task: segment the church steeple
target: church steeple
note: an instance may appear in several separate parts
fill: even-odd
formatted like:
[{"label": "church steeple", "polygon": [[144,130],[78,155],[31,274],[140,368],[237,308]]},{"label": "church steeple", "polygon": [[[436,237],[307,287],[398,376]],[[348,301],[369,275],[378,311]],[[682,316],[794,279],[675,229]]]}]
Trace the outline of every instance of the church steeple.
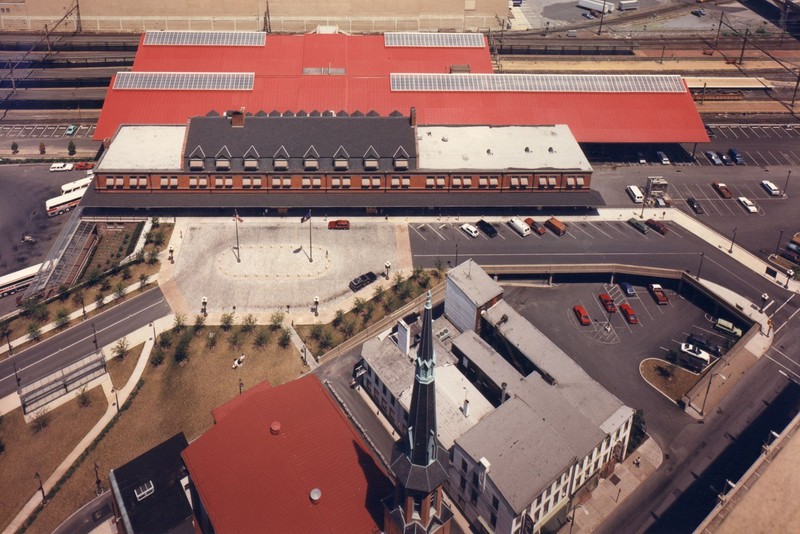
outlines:
[{"label": "church steeple", "polygon": [[397,496],[386,504],[385,528],[388,533],[418,532],[413,525],[421,526],[425,532],[449,532],[449,524],[453,512],[442,502],[442,484],[447,478],[447,452],[440,443],[437,437],[436,404],[434,372],[436,360],[433,338],[433,315],[430,290],[428,294],[422,318],[422,331],[415,362],[415,376],[406,433],[396,442],[391,465],[391,469],[397,480]]}]

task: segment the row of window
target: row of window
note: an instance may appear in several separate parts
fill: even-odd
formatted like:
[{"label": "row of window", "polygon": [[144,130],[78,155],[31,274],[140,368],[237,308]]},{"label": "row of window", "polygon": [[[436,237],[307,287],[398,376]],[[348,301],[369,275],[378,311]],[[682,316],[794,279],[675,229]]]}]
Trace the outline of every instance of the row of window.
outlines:
[{"label": "row of window", "polygon": [[[347,172],[350,168],[351,158],[333,158],[333,166],[335,171]],[[214,160],[214,170],[219,171],[231,171],[231,158],[219,157]],[[257,158],[246,158],[242,160],[244,171],[258,171],[262,161]],[[289,158],[272,158],[272,167],[273,171],[285,171],[289,169]],[[372,172],[379,170],[379,160],[375,158],[363,158],[362,163],[363,171]],[[403,171],[409,169],[409,160],[405,158],[393,158],[391,167],[396,171]],[[317,171],[320,166],[319,158],[303,158],[303,168],[307,171]],[[189,158],[189,170],[194,171],[200,171],[205,170],[205,158]]]},{"label": "row of window", "polygon": [[241,177],[227,176],[208,177],[204,176],[191,176],[185,181],[174,175],[148,178],[147,176],[105,176],[105,189],[145,189],[149,188],[172,189],[185,188],[194,189],[293,189],[348,189],[357,188],[368,190],[388,188],[393,189],[443,189],[478,189],[525,190],[531,188],[531,183],[539,190],[555,189],[560,186],[567,189],[582,189],[586,186],[588,178],[581,176],[566,176],[563,180],[559,180],[559,176],[536,176],[534,183],[529,176],[482,176],[474,178],[470,176],[413,176],[408,175],[384,177],[378,176],[363,176],[359,177],[343,176],[324,177],[318,176],[304,176],[300,177],[282,176],[265,177],[257,176],[245,176]]}]

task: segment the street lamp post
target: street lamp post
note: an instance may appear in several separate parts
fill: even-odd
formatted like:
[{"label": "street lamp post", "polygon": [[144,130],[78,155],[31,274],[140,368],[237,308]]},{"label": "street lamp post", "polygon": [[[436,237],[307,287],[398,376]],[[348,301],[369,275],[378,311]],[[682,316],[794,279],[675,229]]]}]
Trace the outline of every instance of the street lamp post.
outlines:
[{"label": "street lamp post", "polygon": [[116,388],[112,387],[111,392],[114,393],[115,397],[115,403],[117,414],[119,414],[120,410],[119,402],[118,397],[118,391]]},{"label": "street lamp post", "polygon": [[700,258],[700,262],[697,273],[697,280],[700,280],[700,276],[704,258],[704,252],[701,252]]},{"label": "street lamp post", "polygon": [[736,235],[738,227],[734,227],[733,231],[730,248],[729,248],[728,252],[731,253],[733,252],[734,245],[735,243]]},{"label": "street lamp post", "polygon": [[201,300],[201,313],[205,316],[207,316],[207,304],[208,300],[206,296],[203,296]]},{"label": "street lamp post", "polygon": [[318,296],[315,296],[314,299],[314,311],[315,317],[319,315],[318,312],[319,304],[319,300],[320,300]]},{"label": "street lamp post", "polygon": [[604,0],[603,0],[603,4],[601,12],[600,21],[598,32],[598,35],[601,35],[606,5],[606,1]]},{"label": "street lamp post", "polygon": [[242,379],[240,377],[239,380],[239,394],[241,395],[243,391],[244,383]]},{"label": "street lamp post", "polygon": [[454,267],[458,266],[458,242],[456,242],[455,247],[455,263]]},{"label": "street lamp post", "polygon": [[93,332],[93,341],[95,348],[95,350],[99,350],[98,345],[97,334],[94,321],[91,324]]},{"label": "street lamp post", "polygon": [[575,513],[577,509],[577,508],[581,508],[583,510],[584,514],[588,516],[588,512],[585,507],[584,508],[582,504],[576,504],[572,509],[572,513],[570,521],[570,530],[569,534],[572,534],[573,527],[575,522]]},{"label": "street lamp post", "polygon": [[156,341],[156,336],[157,338],[156,331],[153,321],[149,325],[153,330],[153,338],[154,344]]},{"label": "street lamp post", "polygon": [[40,474],[38,472],[35,472],[34,477],[38,482],[40,491],[42,496],[42,506],[46,505],[47,503],[47,499],[43,486]]},{"label": "street lamp post", "polygon": [[783,196],[784,198],[788,196],[787,192],[788,188],[789,180],[792,172],[790,169],[787,174],[786,180],[783,192]]},{"label": "street lamp post", "polygon": [[384,266],[385,268],[386,273],[385,274],[387,281],[389,278],[391,263],[388,261],[386,261]]},{"label": "street lamp post", "polygon": [[778,241],[776,245],[775,253],[773,254],[777,255],[779,251],[781,240],[782,242],[782,236],[784,232],[783,228],[782,230],[781,228]]}]

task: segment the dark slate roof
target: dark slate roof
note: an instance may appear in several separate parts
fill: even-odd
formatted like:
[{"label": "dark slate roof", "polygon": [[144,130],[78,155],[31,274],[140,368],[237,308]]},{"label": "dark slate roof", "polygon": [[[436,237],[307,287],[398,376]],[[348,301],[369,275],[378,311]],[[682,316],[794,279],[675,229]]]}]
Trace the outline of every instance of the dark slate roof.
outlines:
[{"label": "dark slate roof", "polygon": [[[183,433],[179,433],[122,466],[111,471],[112,487],[117,504],[123,515],[127,516],[134,533],[181,532],[194,533],[192,522],[193,514],[180,480],[187,475],[182,458],[180,453],[189,445]],[[135,489],[150,481],[153,483],[154,492],[140,501],[135,497]]]},{"label": "dark slate roof", "polygon": [[327,111],[321,117],[319,111],[315,110],[307,116],[288,116],[289,112],[278,115],[245,117],[243,127],[232,127],[230,120],[224,117],[195,117],[190,119],[184,150],[184,169],[189,170],[189,158],[200,146],[205,156],[205,171],[215,171],[214,156],[226,147],[231,155],[231,171],[243,171],[243,155],[252,144],[259,153],[259,168],[261,172],[273,170],[273,158],[283,148],[289,154],[289,171],[303,171],[304,157],[313,148],[319,155],[319,171],[330,171],[334,169],[333,156],[341,146],[349,156],[349,169],[355,172],[363,170],[364,157],[371,149],[379,155],[379,171],[392,171],[395,153],[405,151],[408,155],[409,169],[416,169],[416,147],[414,130],[406,117],[381,117],[335,116]]},{"label": "dark slate roof", "polygon": [[201,193],[187,191],[183,192],[97,193],[90,187],[82,199],[81,206],[87,208],[132,209],[158,209],[211,210],[220,208],[239,209],[289,208],[362,209],[366,207],[394,209],[422,209],[434,206],[441,209],[468,208],[487,210],[507,208],[593,208],[605,205],[600,193],[592,190],[577,192],[554,193],[482,192],[453,194],[445,192],[370,192],[336,193],[301,191],[294,193],[272,193],[252,191],[239,193],[209,192]]}]

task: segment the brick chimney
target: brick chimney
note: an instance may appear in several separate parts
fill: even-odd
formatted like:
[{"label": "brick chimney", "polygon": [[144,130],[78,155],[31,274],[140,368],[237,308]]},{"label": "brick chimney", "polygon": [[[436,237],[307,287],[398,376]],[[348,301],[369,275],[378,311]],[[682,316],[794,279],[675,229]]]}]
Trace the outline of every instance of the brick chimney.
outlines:
[{"label": "brick chimney", "polygon": [[235,128],[244,128],[245,112],[245,107],[241,107],[239,111],[232,111],[230,116],[231,122],[231,126]]},{"label": "brick chimney", "polygon": [[417,120],[415,107],[411,107],[410,112],[410,122],[411,126],[416,126]]}]

